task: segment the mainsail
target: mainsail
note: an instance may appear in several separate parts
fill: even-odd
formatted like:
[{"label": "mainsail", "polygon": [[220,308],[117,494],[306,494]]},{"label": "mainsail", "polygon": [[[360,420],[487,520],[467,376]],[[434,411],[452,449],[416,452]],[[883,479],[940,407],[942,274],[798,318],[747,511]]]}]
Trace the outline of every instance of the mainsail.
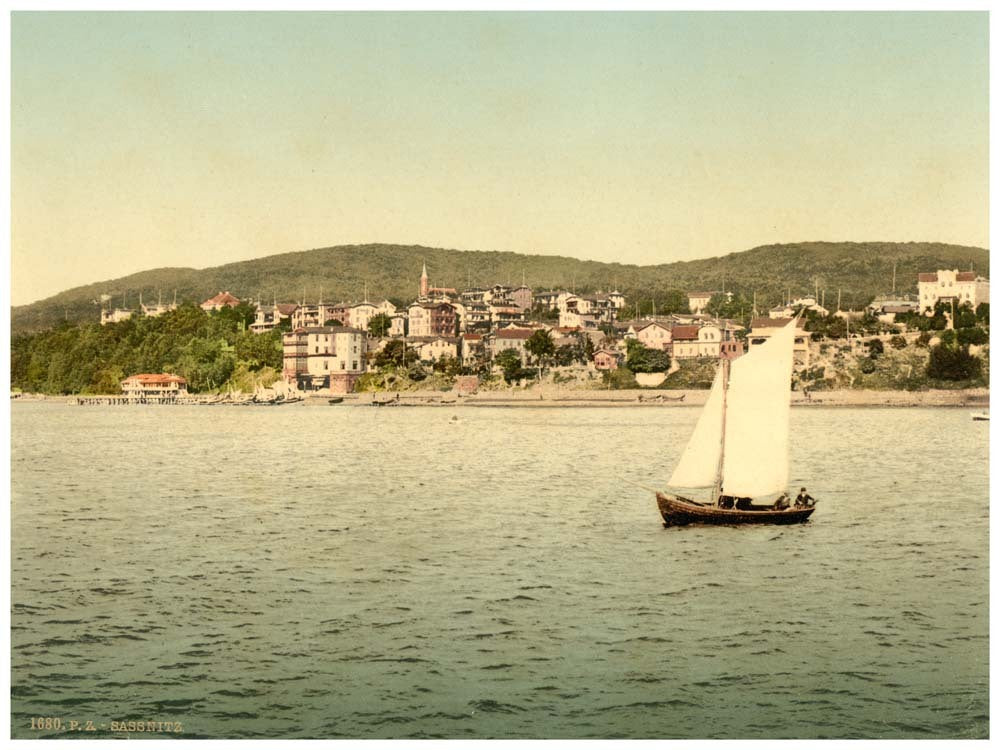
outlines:
[{"label": "mainsail", "polygon": [[768,340],[730,364],[728,389],[722,381],[725,368],[721,367],[696,428],[669,482],[670,486],[695,488],[714,486],[722,450],[722,487],[726,495],[757,498],[786,490],[789,476],[789,442],[790,384],[796,321],[791,321]]},{"label": "mainsail", "polygon": [[722,482],[726,495],[755,497],[782,492],[788,489],[789,469],[790,385],[793,363],[793,346],[797,321],[793,320],[778,331],[766,342],[732,363],[727,398],[725,442]]}]

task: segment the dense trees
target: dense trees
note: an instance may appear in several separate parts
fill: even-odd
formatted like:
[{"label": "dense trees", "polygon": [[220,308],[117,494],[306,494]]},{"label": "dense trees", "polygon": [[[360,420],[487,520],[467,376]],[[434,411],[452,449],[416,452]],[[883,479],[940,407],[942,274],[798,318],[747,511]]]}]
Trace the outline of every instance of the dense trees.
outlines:
[{"label": "dense trees", "polygon": [[706,312],[721,318],[731,319],[744,326],[748,325],[752,316],[753,306],[753,301],[740,293],[732,294],[718,293],[712,296],[706,307]]},{"label": "dense trees", "polygon": [[368,333],[374,337],[382,337],[387,336],[391,326],[391,319],[386,313],[380,313],[372,317],[368,325]]},{"label": "dense trees", "polygon": [[548,330],[540,329],[532,333],[525,343],[525,349],[534,359],[538,368],[539,377],[541,377],[542,368],[555,352],[555,346],[551,334]]},{"label": "dense trees", "polygon": [[666,372],[670,366],[670,357],[666,351],[648,348],[636,339],[629,339],[626,343],[627,348],[626,361],[626,366],[632,373],[643,373]]},{"label": "dense trees", "polygon": [[927,369],[928,377],[942,380],[957,381],[971,379],[980,376],[982,364],[978,358],[970,354],[967,346],[943,344],[931,348]]},{"label": "dense trees", "polygon": [[136,316],[128,320],[105,326],[97,324],[74,326],[67,324],[40,333],[16,336],[11,341],[11,386],[27,391],[54,394],[89,393],[118,393],[122,379],[128,375],[145,372],[171,372],[187,378],[189,390],[196,392],[222,387],[240,362],[254,372],[268,366],[279,370],[282,366],[281,331],[258,334],[249,333],[247,326],[253,319],[252,307],[244,305],[207,314],[195,305],[188,304],[158,317]]},{"label": "dense trees", "polygon": [[503,373],[506,382],[511,383],[526,376],[533,374],[523,368],[520,355],[515,349],[506,349],[497,354],[494,360],[494,364],[500,367]]},{"label": "dense trees", "polygon": [[419,352],[412,347],[406,347],[402,339],[394,339],[387,342],[384,348],[376,354],[373,363],[376,367],[383,367],[392,366],[397,367],[408,366],[419,361]]}]

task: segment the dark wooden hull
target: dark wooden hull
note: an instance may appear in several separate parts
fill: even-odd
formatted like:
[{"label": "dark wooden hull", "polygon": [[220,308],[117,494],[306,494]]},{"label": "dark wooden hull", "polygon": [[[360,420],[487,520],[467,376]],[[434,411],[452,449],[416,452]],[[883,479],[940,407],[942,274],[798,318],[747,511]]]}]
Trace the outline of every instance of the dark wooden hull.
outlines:
[{"label": "dark wooden hull", "polygon": [[752,524],[773,524],[782,525],[802,523],[808,520],[815,508],[790,508],[780,511],[771,509],[767,506],[754,506],[762,509],[742,510],[726,509],[708,505],[702,505],[675,495],[657,492],[656,499],[665,526],[677,526],[693,524],[735,525]]}]

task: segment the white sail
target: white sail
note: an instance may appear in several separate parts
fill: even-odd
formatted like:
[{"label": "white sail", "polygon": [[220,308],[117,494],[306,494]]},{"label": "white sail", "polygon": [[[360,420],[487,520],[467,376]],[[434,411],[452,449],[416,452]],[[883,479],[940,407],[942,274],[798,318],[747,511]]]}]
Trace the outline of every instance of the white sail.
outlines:
[{"label": "white sail", "polygon": [[725,442],[722,483],[725,495],[757,498],[787,490],[789,475],[790,386],[793,363],[793,348],[797,322],[793,320],[778,331],[767,341],[732,363],[726,401]]},{"label": "white sail", "polygon": [[722,442],[723,371],[720,367],[705,405],[692,435],[668,483],[675,487],[695,488],[712,487],[715,483]]}]

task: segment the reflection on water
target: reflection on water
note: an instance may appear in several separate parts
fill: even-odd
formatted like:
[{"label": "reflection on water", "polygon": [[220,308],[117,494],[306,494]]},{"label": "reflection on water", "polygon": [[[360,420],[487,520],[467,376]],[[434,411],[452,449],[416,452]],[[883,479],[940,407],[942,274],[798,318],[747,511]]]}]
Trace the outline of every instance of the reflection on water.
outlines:
[{"label": "reflection on water", "polygon": [[793,485],[806,484],[820,502],[812,523],[796,527],[663,529],[652,497],[620,478],[660,485],[679,454],[699,412],[695,409],[368,409],[345,406],[296,406],[279,409],[184,407],[79,407],[41,403],[12,404],[12,732],[17,738],[56,734],[29,730],[32,715],[96,721],[182,721],[185,737],[529,738],[988,737],[988,423],[973,423],[965,410],[793,409]]}]

